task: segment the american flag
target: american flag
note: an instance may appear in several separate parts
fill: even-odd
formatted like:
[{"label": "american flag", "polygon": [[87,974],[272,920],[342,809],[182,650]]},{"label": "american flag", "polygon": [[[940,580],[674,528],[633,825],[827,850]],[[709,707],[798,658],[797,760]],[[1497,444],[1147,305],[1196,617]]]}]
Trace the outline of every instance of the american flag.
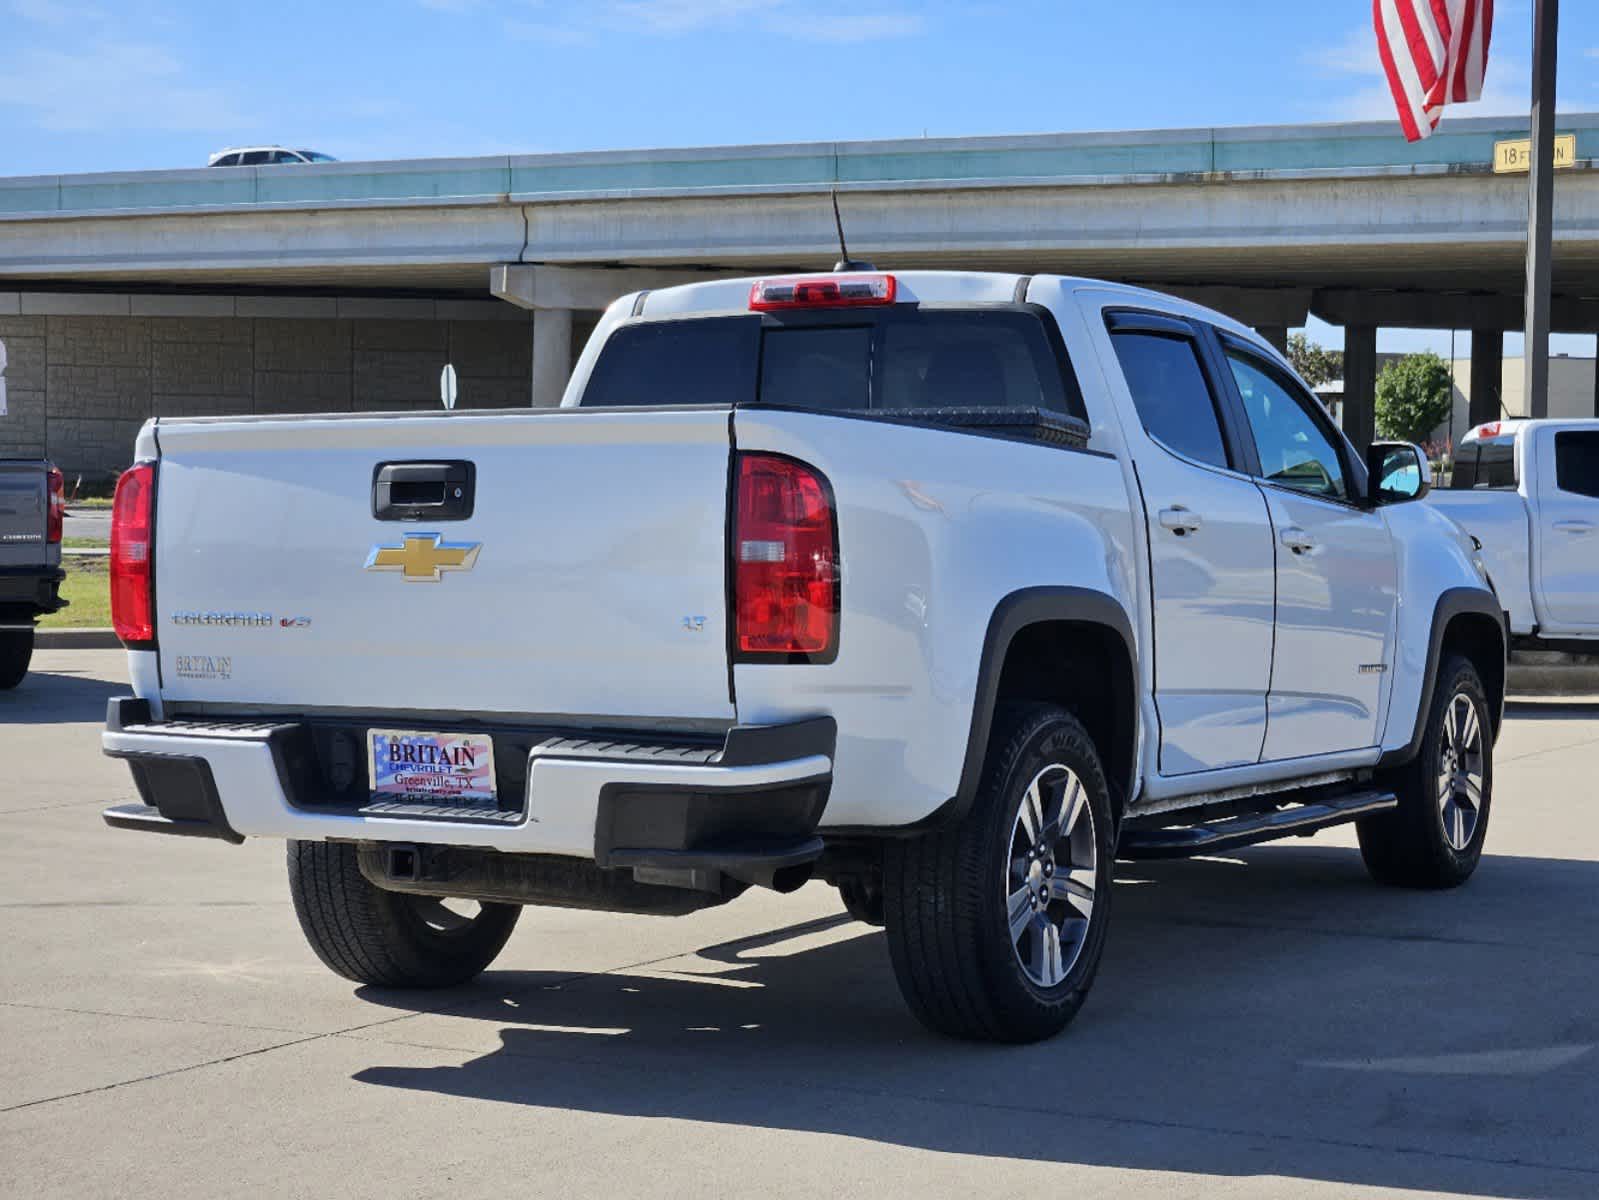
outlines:
[{"label": "american flag", "polygon": [[1492,28],[1493,0],[1373,0],[1373,15],[1380,57],[1396,104],[1402,129],[1408,142],[1425,138],[1437,127],[1444,105],[1480,99]]}]

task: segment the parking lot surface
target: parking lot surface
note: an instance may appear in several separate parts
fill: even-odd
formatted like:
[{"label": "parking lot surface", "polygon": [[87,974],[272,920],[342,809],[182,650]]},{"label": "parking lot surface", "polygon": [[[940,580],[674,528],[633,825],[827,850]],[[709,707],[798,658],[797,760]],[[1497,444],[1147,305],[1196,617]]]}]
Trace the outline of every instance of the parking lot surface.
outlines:
[{"label": "parking lot surface", "polygon": [[0,1196],[763,1196],[1024,1195],[1265,1197],[1398,1194],[1588,1198],[1599,1189],[1599,703],[1516,703],[1500,743],[1489,852],[1472,883],[1452,894],[1397,893],[1370,885],[1346,831],[1203,861],[1121,867],[1109,946],[1096,988],[1074,1026],[1053,1042],[1015,1049],[953,1043],[924,1034],[899,1002],[881,932],[845,919],[833,891],[815,884],[788,898],[756,893],[724,908],[677,920],[529,909],[497,966],[470,987],[419,995],[357,988],[327,972],[303,944],[289,903],[281,843],[228,844],[112,832],[98,810],[135,797],[125,768],[97,751],[105,698],[126,691],[120,651],[40,651],[34,675],[0,707]]}]

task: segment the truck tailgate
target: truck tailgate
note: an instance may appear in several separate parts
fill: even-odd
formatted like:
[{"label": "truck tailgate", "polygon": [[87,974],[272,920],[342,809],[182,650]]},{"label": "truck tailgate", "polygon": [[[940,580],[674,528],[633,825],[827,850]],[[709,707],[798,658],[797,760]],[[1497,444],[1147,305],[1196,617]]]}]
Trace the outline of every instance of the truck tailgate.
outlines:
[{"label": "truck tailgate", "polygon": [[37,462],[0,462],[0,567],[38,565],[44,562],[48,505],[45,467]]},{"label": "truck tailgate", "polygon": [[[730,444],[728,410],[558,410],[404,416],[182,421],[157,425],[160,464],[156,494],[155,602],[163,696],[205,707],[572,718],[732,720],[725,625],[725,526]],[[471,515],[465,519],[401,521],[376,517],[375,472],[381,463],[470,463],[475,476]]]}]

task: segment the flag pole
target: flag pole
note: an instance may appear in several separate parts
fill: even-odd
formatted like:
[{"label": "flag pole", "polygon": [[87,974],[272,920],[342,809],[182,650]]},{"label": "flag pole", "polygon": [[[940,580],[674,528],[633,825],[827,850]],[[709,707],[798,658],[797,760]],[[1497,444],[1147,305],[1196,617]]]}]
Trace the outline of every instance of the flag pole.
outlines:
[{"label": "flag pole", "polygon": [[1550,322],[1554,155],[1557,54],[1558,0],[1534,0],[1531,129],[1531,159],[1526,268],[1524,346],[1524,412],[1537,419],[1548,415],[1549,335]]}]

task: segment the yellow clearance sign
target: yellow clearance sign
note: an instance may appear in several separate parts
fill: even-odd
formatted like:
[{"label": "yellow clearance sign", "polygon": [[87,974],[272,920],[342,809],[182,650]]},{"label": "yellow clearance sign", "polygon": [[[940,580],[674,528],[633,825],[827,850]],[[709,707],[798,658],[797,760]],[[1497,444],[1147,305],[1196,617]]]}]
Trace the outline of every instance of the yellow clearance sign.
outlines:
[{"label": "yellow clearance sign", "polygon": [[[1528,173],[1531,166],[1531,139],[1497,141],[1494,146],[1493,169],[1494,173]],[[1554,167],[1561,168],[1573,166],[1576,160],[1576,134],[1556,134],[1554,150]]]}]

